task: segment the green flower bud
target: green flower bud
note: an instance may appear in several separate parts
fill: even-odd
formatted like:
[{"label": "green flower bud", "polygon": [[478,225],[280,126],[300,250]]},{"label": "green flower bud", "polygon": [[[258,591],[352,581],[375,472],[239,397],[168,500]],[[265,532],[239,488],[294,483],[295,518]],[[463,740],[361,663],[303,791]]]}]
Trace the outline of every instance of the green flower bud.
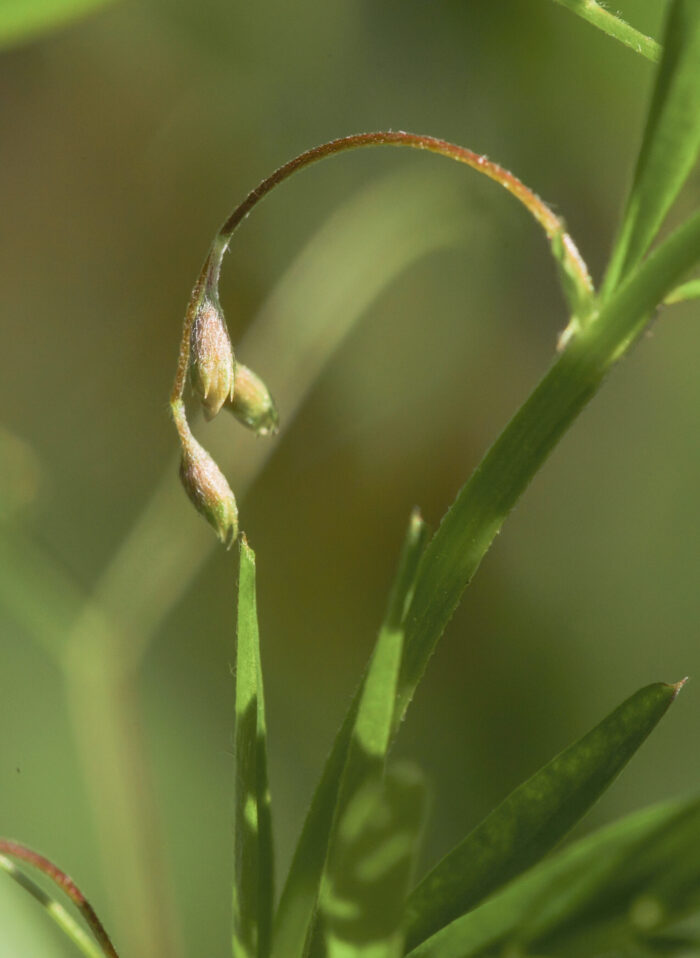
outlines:
[{"label": "green flower bud", "polygon": [[193,388],[200,398],[202,403],[205,417],[210,420],[218,413],[226,400],[232,398],[234,387],[234,357],[224,315],[219,305],[205,298],[199,305],[192,328],[190,343],[190,377]]},{"label": "green flower bud", "polygon": [[185,490],[198,512],[205,517],[215,530],[220,541],[229,549],[238,535],[238,511],[234,495],[225,477],[213,459],[189,433],[182,441],[182,456],[180,468],[180,477]]},{"label": "green flower bud", "polygon": [[277,433],[279,420],[276,406],[265,384],[252,370],[240,363],[236,363],[235,384],[232,400],[226,402],[226,406],[241,423],[253,430],[260,436],[273,435]]}]

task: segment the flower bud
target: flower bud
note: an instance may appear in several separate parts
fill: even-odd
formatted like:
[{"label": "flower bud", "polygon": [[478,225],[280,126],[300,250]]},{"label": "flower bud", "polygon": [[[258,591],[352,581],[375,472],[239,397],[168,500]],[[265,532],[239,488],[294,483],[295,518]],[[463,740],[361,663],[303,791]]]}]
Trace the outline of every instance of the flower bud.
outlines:
[{"label": "flower bud", "polygon": [[278,415],[276,406],[265,384],[252,370],[240,363],[236,363],[235,383],[232,401],[227,401],[226,406],[241,423],[253,430],[260,436],[275,435],[278,431]]},{"label": "flower bud", "polygon": [[190,342],[191,353],[190,364],[190,375],[193,388],[200,398],[202,403],[205,417],[210,420],[217,414],[226,400],[232,398],[234,385],[234,358],[230,340],[223,313],[219,305],[205,298],[198,307],[192,328]]},{"label": "flower bud", "polygon": [[182,458],[180,468],[180,478],[188,495],[198,512],[205,517],[215,530],[220,541],[229,549],[238,535],[238,511],[234,495],[225,477],[212,458],[192,436],[188,434],[182,443]]}]

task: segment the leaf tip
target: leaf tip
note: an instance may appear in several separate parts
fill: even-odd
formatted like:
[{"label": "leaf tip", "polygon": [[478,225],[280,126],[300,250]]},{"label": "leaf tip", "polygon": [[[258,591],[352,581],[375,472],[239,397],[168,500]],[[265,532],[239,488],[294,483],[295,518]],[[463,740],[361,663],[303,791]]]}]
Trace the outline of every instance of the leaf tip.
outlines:
[{"label": "leaf tip", "polygon": [[675,699],[688,680],[690,676],[686,676],[679,681],[675,683],[670,683],[670,687],[674,690],[673,694],[673,698]]},{"label": "leaf tip", "polygon": [[249,545],[247,537],[245,533],[241,533],[239,540],[240,544],[240,552],[242,557],[244,557],[253,564],[255,563],[255,554],[253,550]]},{"label": "leaf tip", "polygon": [[412,533],[416,533],[424,526],[424,522],[420,508],[421,507],[416,506],[411,510],[410,521],[410,530]]}]

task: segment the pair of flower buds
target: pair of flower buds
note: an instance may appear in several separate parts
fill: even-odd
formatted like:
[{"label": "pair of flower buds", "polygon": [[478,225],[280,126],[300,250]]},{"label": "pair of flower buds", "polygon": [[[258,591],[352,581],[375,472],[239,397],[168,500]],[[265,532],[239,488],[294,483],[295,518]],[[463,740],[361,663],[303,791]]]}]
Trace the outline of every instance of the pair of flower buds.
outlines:
[{"label": "pair of flower buds", "polygon": [[[259,436],[274,435],[278,430],[278,416],[275,404],[265,384],[252,370],[235,360],[223,312],[215,297],[204,297],[196,310],[190,333],[189,377],[193,390],[199,398],[206,420],[212,420],[222,408],[228,409],[240,422]],[[192,435],[183,417],[184,427],[179,429],[182,446],[180,477],[187,494],[197,509],[214,528],[220,540],[229,548],[238,535],[238,513],[234,495],[225,477],[213,459]]]}]

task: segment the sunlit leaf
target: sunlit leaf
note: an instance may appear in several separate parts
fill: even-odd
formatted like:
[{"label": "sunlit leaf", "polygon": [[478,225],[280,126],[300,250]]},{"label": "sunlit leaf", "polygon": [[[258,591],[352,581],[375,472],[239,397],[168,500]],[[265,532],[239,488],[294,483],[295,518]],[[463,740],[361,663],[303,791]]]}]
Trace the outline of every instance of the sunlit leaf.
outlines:
[{"label": "sunlit leaf", "polygon": [[236,664],[235,732],[234,738],[235,756],[233,942],[233,958],[263,958],[269,952],[273,893],[270,803],[266,756],[266,734],[256,601],[256,580],[255,555],[242,536],[240,551]]},{"label": "sunlit leaf", "polygon": [[328,759],[311,805],[282,896],[276,920],[274,954],[280,958],[301,955],[309,936],[319,894],[323,872],[334,823],[338,824],[344,814],[344,807],[363,783],[381,773],[391,736],[394,707],[402,654],[405,616],[410,601],[418,563],[426,540],[426,527],[415,512],[410,522],[385,616],[365,678],[354,699]]},{"label": "sunlit leaf", "polygon": [[414,946],[477,905],[496,890],[541,859],[590,808],[611,783],[660,720],[676,696],[680,686],[657,684],[644,688],[629,698],[590,732],[561,753],[515,790],[449,854],[428,874],[411,895],[408,903],[407,936],[409,946]]},{"label": "sunlit leaf", "polygon": [[412,877],[425,812],[425,790],[422,777],[412,766],[401,765],[390,769],[386,775],[366,778],[343,806],[329,854],[320,904],[320,924],[324,945],[322,953],[329,958],[399,958],[403,953],[402,921],[405,897]]},{"label": "sunlit leaf", "polygon": [[635,944],[653,953],[658,944],[672,940],[674,935],[664,936],[664,930],[700,907],[700,799],[661,805],[626,818],[569,847],[514,882],[509,888],[455,921],[409,953],[412,958],[492,958],[506,954],[524,956],[547,955],[586,958],[597,955],[630,954]]},{"label": "sunlit leaf", "polygon": [[113,0],[1,0],[0,5],[0,47],[12,45],[59,27],[83,16]]},{"label": "sunlit leaf", "polygon": [[641,259],[654,239],[670,207],[676,198],[697,158],[700,147],[700,6],[696,0],[674,0],[670,8],[664,42],[664,50],[649,111],[632,187],[603,288],[604,295],[608,295]]}]

